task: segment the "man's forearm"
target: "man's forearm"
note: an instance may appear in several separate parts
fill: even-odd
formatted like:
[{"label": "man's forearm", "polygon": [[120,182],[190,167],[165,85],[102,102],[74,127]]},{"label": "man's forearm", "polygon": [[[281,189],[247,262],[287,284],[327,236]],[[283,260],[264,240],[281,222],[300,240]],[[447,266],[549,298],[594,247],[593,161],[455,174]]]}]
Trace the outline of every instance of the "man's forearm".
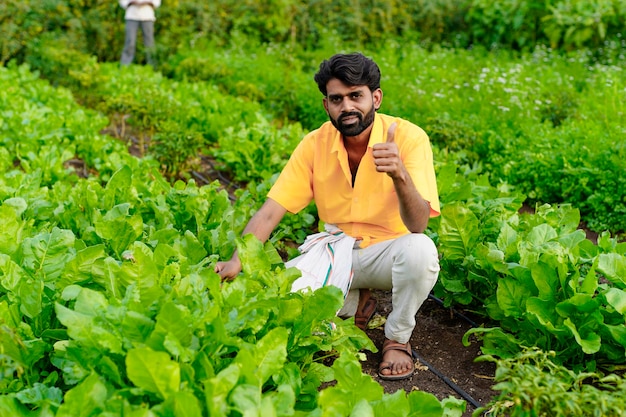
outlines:
[{"label": "man's forearm", "polygon": [[429,204],[420,194],[417,190],[408,172],[404,169],[404,175],[393,180],[399,202],[400,210],[400,214],[403,221],[408,230],[413,233],[422,233],[426,229],[430,215],[430,208]]}]

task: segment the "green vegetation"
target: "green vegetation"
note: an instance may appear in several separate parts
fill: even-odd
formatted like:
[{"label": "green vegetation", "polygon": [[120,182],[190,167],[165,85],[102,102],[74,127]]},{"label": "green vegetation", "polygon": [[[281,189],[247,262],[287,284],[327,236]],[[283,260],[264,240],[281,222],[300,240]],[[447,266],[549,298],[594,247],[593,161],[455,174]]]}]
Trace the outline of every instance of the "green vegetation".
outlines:
[{"label": "green vegetation", "polygon": [[[422,391],[389,395],[360,370],[358,350],[375,348],[351,323],[334,318],[341,297],[329,289],[306,295],[288,293],[295,271],[284,269],[278,252],[291,257],[293,245],[317,227],[314,206],[284,220],[266,245],[238,237],[302,135],[326,120],[312,76],[321,60],[337,52],[361,50],[381,64],[385,97],[381,111],[410,119],[428,131],[433,143],[443,216],[432,220],[428,232],[440,248],[442,272],[434,293],[448,306],[469,310],[483,318],[483,325],[467,333],[465,343],[478,339],[486,358],[498,364],[496,389],[502,393],[485,407],[494,415],[617,416],[626,348],[626,188],[624,31],[626,8],[617,0],[518,1],[488,0],[395,2],[173,1],[158,10],[159,71],[141,66],[120,69],[117,62],[123,36],[123,16],[116,2],[7,0],[0,5],[0,288],[0,414],[26,416],[113,415],[383,415],[458,416],[466,404],[451,398],[441,401]],[[249,271],[233,282],[221,284],[211,265],[230,256],[237,246]],[[207,167],[221,179],[201,186],[196,181]],[[596,243],[586,240],[580,221],[600,234]]]}]

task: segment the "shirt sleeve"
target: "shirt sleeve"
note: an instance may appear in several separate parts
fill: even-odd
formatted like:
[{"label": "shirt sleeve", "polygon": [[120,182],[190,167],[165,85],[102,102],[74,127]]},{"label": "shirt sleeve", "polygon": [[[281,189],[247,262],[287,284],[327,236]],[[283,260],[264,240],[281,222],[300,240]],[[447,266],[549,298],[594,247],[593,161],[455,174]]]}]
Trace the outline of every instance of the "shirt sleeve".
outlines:
[{"label": "shirt sleeve", "polygon": [[312,161],[315,150],[312,141],[306,139],[310,138],[310,133],[300,142],[290,157],[287,163],[281,172],[277,180],[268,193],[268,197],[276,201],[288,211],[292,213],[297,213],[308,205],[313,199],[313,165]]},{"label": "shirt sleeve", "polygon": [[124,9],[126,9],[128,6],[131,0],[119,0],[119,5]]},{"label": "shirt sleeve", "polygon": [[434,217],[440,215],[440,205],[437,188],[432,149],[428,136],[422,128],[410,123],[404,123],[402,127],[403,132],[396,132],[404,136],[404,140],[399,144],[400,150],[404,164],[421,196],[429,203],[431,211],[429,216]]}]

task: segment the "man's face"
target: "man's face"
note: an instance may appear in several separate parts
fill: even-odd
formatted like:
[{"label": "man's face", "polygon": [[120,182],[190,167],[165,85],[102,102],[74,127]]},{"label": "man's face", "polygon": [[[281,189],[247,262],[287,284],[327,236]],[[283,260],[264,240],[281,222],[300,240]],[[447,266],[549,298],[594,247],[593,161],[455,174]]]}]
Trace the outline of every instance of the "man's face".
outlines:
[{"label": "man's face", "polygon": [[331,122],[340,132],[345,137],[352,137],[357,136],[366,130],[373,123],[376,110],[379,108],[382,98],[382,91],[378,89],[372,92],[367,85],[353,86],[347,86],[337,79],[331,79],[327,85],[327,95],[324,99],[324,105]]}]

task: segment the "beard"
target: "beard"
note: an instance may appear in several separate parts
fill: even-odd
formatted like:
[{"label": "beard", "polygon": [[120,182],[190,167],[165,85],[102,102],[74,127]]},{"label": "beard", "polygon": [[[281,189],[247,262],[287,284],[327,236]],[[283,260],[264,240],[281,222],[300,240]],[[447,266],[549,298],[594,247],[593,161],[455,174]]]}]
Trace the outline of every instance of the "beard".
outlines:
[{"label": "beard", "polygon": [[[352,137],[357,136],[369,127],[374,121],[376,109],[372,106],[371,110],[363,116],[361,113],[356,112],[342,113],[336,120],[329,116],[329,118],[334,127],[345,137]],[[342,122],[343,118],[355,116],[359,119],[357,123],[347,125]]]}]

